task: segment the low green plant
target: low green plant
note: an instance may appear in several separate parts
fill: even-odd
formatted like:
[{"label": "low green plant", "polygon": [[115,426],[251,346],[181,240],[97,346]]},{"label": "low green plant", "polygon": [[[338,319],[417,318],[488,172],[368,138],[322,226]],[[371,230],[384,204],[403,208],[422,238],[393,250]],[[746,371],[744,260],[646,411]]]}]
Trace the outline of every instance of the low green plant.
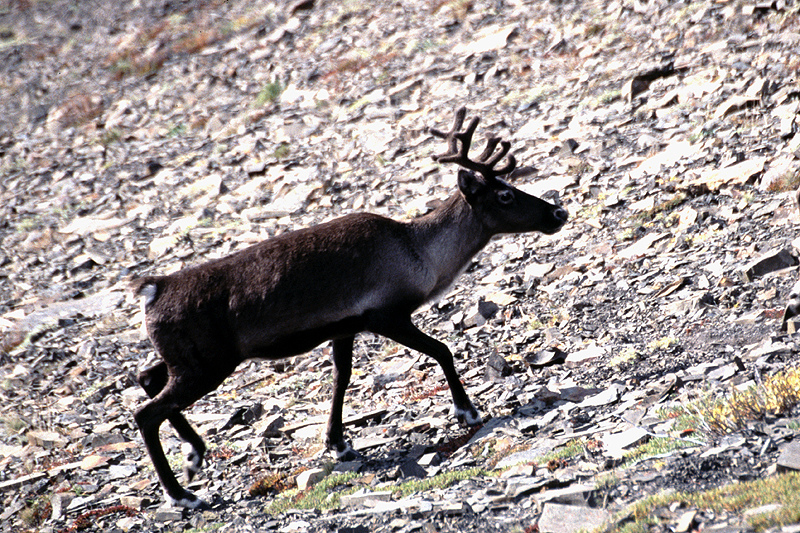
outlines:
[{"label": "low green plant", "polygon": [[104,146],[108,146],[120,140],[122,136],[122,131],[118,128],[113,128],[106,130],[104,130],[99,139],[99,143]]},{"label": "low green plant", "polygon": [[391,489],[396,496],[401,497],[405,497],[418,492],[434,489],[443,489],[452,485],[457,482],[475,477],[491,475],[487,470],[481,467],[475,467],[470,469],[445,472],[429,478],[407,481]]},{"label": "low green plant", "polygon": [[630,452],[625,454],[623,468],[630,467],[640,460],[668,453],[683,448],[697,446],[697,443],[685,440],[669,437],[653,437]]},{"label": "low green plant", "polygon": [[621,91],[618,89],[613,89],[605,92],[598,97],[598,103],[605,105],[615,100],[619,99],[621,95]]},{"label": "low green plant", "polygon": [[635,348],[631,347],[627,347],[622,350],[615,356],[610,359],[609,364],[614,367],[618,367],[623,364],[635,360],[639,357],[639,353]]},{"label": "low green plant", "polygon": [[724,434],[738,429],[744,426],[748,421],[761,419],[768,415],[781,415],[790,412],[800,401],[800,370],[796,367],[784,370],[771,376],[766,377],[759,383],[754,384],[743,390],[732,390],[725,398],[709,404],[703,411],[705,423],[712,431]]},{"label": "low green plant", "polygon": [[767,190],[770,192],[784,192],[797,190],[800,185],[800,170],[791,170],[786,172],[778,178],[773,181],[768,185]]},{"label": "low green plant", "polygon": [[622,231],[616,235],[617,241],[623,242],[633,240],[638,232],[638,230],[642,225],[636,225],[627,228]]},{"label": "low green plant", "polygon": [[523,89],[516,89],[509,92],[501,98],[500,103],[506,106],[516,106],[521,104],[525,104],[529,105],[545,101],[551,96],[556,93],[556,87],[549,85],[544,85]]},{"label": "low green plant", "polygon": [[268,103],[272,103],[278,100],[284,88],[282,86],[280,82],[276,80],[265,85],[260,91],[256,97],[254,104],[256,107],[260,107]]},{"label": "low green plant", "polygon": [[544,329],[545,325],[538,317],[534,317],[529,321],[528,325],[528,329],[531,330],[535,330]]},{"label": "low green plant", "polygon": [[15,228],[18,232],[24,233],[36,230],[42,228],[44,224],[41,216],[35,215],[31,216],[26,216],[16,223]]},{"label": "low green plant", "polygon": [[543,455],[537,462],[539,464],[546,464],[552,461],[562,460],[577,456],[585,451],[586,447],[586,441],[583,439],[574,439],[569,441],[562,447],[558,448],[551,452]]},{"label": "low green plant", "polygon": [[422,52],[427,52],[438,48],[442,45],[439,42],[431,39],[423,39],[415,42],[413,47],[418,50]]},{"label": "low green plant", "polygon": [[613,488],[621,483],[621,478],[615,474],[611,473],[612,474],[608,474],[600,476],[595,480],[595,485],[598,490]]},{"label": "low green plant", "polygon": [[647,346],[649,350],[653,351],[661,349],[666,349],[678,343],[678,339],[671,337],[663,337],[650,342]]},{"label": "low green plant", "polygon": [[603,209],[603,204],[602,199],[598,198],[594,204],[588,203],[583,206],[576,214],[576,219],[582,220],[596,218],[600,215]]},{"label": "low green plant", "polygon": [[3,418],[2,420],[3,424],[9,432],[14,434],[18,434],[22,432],[29,427],[29,423],[20,417],[12,416],[11,417]]},{"label": "low green plant", "polygon": [[172,137],[181,136],[185,134],[187,130],[187,126],[181,123],[173,125],[168,131],[167,134],[168,137]]},{"label": "low green plant", "polygon": [[273,155],[277,160],[281,160],[287,158],[291,151],[291,148],[289,144],[285,143],[282,143],[274,150]]},{"label": "low green plant", "polygon": [[472,8],[474,1],[472,0],[431,0],[431,10],[434,14],[446,7],[449,7],[454,18],[460,20],[464,18]]},{"label": "low green plant", "polygon": [[800,519],[800,472],[791,472],[753,481],[732,484],[710,490],[691,493],[685,492],[664,493],[648,497],[632,505],[615,516],[616,523],[595,529],[595,533],[644,533],[649,531],[652,526],[662,524],[655,511],[675,503],[680,503],[688,507],[711,510],[718,513],[738,514],[748,510],[771,504],[780,504],[776,509],[747,517],[747,521],[752,528],[758,531],[797,523]]},{"label": "low green plant", "polygon": [[355,492],[359,488],[354,486],[335,491],[334,490],[344,485],[348,485],[350,481],[358,477],[358,473],[348,472],[339,474],[331,474],[305,492],[295,489],[288,490],[282,493],[265,508],[264,512],[271,515],[278,515],[290,509],[316,509],[321,511],[339,508],[341,496]]},{"label": "low green plant", "polygon": [[28,501],[25,507],[20,513],[21,522],[30,527],[38,527],[50,517],[52,509],[49,499],[44,494]]},{"label": "low green plant", "polygon": [[627,219],[638,224],[656,219],[660,216],[666,220],[668,213],[687,200],[688,196],[684,192],[679,192],[666,200],[648,209],[634,215]]}]

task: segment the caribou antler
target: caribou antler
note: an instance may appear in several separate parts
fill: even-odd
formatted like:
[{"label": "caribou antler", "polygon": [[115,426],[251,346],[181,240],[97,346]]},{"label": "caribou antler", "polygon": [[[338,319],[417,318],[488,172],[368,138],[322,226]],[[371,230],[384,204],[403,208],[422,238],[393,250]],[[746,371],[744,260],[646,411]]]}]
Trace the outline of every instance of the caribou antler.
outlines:
[{"label": "caribou antler", "polygon": [[[434,160],[441,163],[454,162],[465,168],[479,172],[489,181],[512,172],[516,166],[516,161],[513,155],[508,155],[508,163],[499,169],[494,169],[495,165],[507,155],[510,149],[510,141],[503,141],[498,137],[488,137],[485,151],[474,161],[469,159],[468,154],[472,141],[472,137],[480,120],[477,116],[472,118],[465,130],[461,131],[466,114],[466,108],[462,107],[456,111],[454,124],[451,131],[445,132],[432,128],[428,129],[432,135],[446,140],[448,144],[448,152],[433,156]],[[501,149],[495,153],[498,143]],[[459,148],[459,139],[462,143]]]}]

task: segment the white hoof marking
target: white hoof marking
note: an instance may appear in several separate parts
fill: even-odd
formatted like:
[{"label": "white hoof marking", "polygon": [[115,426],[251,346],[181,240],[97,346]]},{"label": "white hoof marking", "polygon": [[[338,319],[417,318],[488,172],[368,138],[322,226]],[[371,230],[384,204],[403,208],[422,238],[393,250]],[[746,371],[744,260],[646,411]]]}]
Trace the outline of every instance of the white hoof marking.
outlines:
[{"label": "white hoof marking", "polygon": [[473,406],[471,411],[462,409],[456,407],[454,408],[456,416],[459,421],[463,420],[466,424],[471,425],[476,425],[482,423],[482,419],[475,408]]},{"label": "white hoof marking", "polygon": [[179,499],[172,498],[165,490],[164,493],[164,497],[170,507],[179,507],[192,509],[196,509],[205,505],[205,502],[189,491],[185,491],[187,496],[183,498]]}]

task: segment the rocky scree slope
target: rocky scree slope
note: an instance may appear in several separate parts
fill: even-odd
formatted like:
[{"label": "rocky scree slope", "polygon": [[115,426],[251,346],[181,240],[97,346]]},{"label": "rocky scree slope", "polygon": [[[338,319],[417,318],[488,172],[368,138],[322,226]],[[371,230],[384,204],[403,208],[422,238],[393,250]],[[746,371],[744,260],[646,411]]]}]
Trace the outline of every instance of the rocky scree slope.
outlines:
[{"label": "rocky scree slope", "polygon": [[[0,327],[2,331],[0,479],[3,530],[244,531],[552,531],[641,520],[627,506],[652,494],[743,485],[796,468],[797,413],[791,406],[715,412],[713,401],[795,369],[799,349],[795,335],[781,331],[781,316],[797,277],[797,210],[800,23],[793,2],[391,2],[375,6],[350,3],[138,2],[121,6],[97,2],[16,2],[0,8]],[[309,502],[314,489],[278,494],[299,476],[318,480],[334,466],[321,452],[320,431],[331,395],[329,348],[281,363],[250,363],[187,413],[212,448],[194,488],[215,506],[200,514],[166,509],[130,412],[145,398],[132,377],[156,356],[138,329],[137,308],[124,297],[125,281],[135,275],[170,272],[236,250],[270,236],[363,209],[402,219],[424,213],[454,190],[456,170],[430,160],[441,148],[424,128],[449,125],[453,109],[463,105],[482,117],[481,130],[508,137],[527,172],[516,184],[537,194],[555,188],[573,218],[560,234],[498,238],[478,257],[449,295],[418,313],[416,323],[452,347],[462,379],[488,423],[476,433],[455,425],[440,370],[430,360],[379,338],[361,336],[347,399],[348,432],[366,459],[337,467],[320,503]],[[780,530],[795,521],[788,503],[767,510],[685,502],[653,507],[650,530]],[[180,462],[180,441],[165,427],[170,455]],[[786,379],[784,398],[798,389]]]}]

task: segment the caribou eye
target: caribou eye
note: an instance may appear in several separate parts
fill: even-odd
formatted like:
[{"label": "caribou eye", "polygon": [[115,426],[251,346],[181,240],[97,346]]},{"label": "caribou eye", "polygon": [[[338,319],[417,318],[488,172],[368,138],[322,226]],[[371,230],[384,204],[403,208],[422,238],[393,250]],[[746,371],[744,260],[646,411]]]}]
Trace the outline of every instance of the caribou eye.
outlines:
[{"label": "caribou eye", "polygon": [[514,202],[514,195],[512,191],[508,190],[502,190],[498,192],[497,197],[498,200],[501,204],[508,205]]}]

